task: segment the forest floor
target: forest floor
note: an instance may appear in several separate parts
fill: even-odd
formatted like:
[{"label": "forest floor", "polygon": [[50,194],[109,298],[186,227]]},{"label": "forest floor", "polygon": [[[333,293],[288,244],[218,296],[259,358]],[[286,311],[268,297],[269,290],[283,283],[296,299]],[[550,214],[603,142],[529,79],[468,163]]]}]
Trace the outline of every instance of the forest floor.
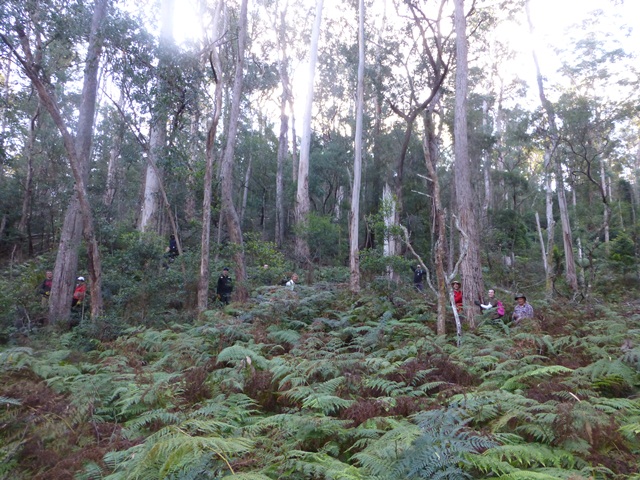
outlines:
[{"label": "forest floor", "polygon": [[114,321],[85,322],[68,332],[49,325],[13,338],[0,352],[0,478],[45,480],[162,478],[227,479],[337,479],[466,478],[605,479],[640,478],[640,302],[535,305],[536,319],[516,328],[484,320],[475,331],[465,330],[459,347],[454,335],[436,336],[434,311],[416,291],[372,289],[353,297],[344,285],[320,283],[311,287],[299,286],[292,292],[281,287],[259,287],[248,303],[219,307],[191,320],[167,311],[143,325],[130,326]]}]

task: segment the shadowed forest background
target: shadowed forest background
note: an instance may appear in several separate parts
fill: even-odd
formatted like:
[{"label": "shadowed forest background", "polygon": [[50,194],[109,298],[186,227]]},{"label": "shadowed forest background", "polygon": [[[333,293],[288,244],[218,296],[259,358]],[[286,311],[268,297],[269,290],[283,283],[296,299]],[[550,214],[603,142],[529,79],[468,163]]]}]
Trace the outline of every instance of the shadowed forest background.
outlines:
[{"label": "shadowed forest background", "polygon": [[[390,0],[333,2],[229,1],[28,1],[7,0],[0,10],[0,479],[461,479],[640,479],[640,276],[639,257],[640,81],[629,2],[597,0],[550,39],[535,32],[545,16],[570,14],[540,10],[541,1]],[[491,287],[508,308],[503,320],[494,322],[475,306]],[[509,322],[515,293],[525,293],[535,317],[516,326]],[[221,268],[229,266],[234,285],[232,303],[223,305],[215,293]],[[71,301],[78,276],[87,278],[87,298],[73,309]],[[429,272],[423,293],[414,289],[412,269],[419,263]],[[450,284],[461,280],[465,307],[456,315]],[[39,292],[47,271],[53,272],[50,296],[43,299]],[[301,280],[292,291],[282,285],[296,272]],[[185,29],[185,9],[198,11]]]}]

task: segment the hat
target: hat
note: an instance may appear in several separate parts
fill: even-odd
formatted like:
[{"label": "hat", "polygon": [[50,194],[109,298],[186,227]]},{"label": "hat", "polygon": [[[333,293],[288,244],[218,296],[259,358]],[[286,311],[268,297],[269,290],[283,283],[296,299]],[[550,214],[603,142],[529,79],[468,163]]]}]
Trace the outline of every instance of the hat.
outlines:
[{"label": "hat", "polygon": [[451,285],[457,284],[461,286],[461,283],[459,281],[455,280],[451,282]]},{"label": "hat", "polygon": [[223,269],[223,271],[229,271],[229,268],[225,266]]},{"label": "hat", "polygon": [[83,276],[79,276],[78,278],[77,276],[77,281],[85,281],[85,278]]},{"label": "hat", "polygon": [[526,300],[526,296],[523,294],[520,293],[516,294],[516,295],[514,299],[517,300],[518,298],[522,298]]}]

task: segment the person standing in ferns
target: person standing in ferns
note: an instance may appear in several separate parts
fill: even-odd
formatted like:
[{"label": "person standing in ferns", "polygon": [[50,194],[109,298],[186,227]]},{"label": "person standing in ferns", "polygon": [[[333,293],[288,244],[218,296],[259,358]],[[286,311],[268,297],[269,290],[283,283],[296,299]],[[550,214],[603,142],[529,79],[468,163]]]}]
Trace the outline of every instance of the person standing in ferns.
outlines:
[{"label": "person standing in ferns", "polygon": [[522,320],[527,318],[532,319],[534,315],[533,307],[528,303],[525,294],[518,294],[514,297],[517,303],[514,308],[511,318],[514,325],[518,325]]},{"label": "person standing in ferns", "polygon": [[231,278],[229,275],[229,268],[224,266],[222,273],[218,279],[216,292],[219,300],[226,305],[228,305],[231,298],[231,294],[233,290],[233,283]]},{"label": "person standing in ferns", "polygon": [[295,288],[296,282],[298,282],[299,278],[297,274],[293,273],[289,280],[287,281],[285,285],[289,290],[293,291]]},{"label": "person standing in ferns", "polygon": [[72,308],[79,304],[83,304],[86,294],[86,286],[85,279],[82,275],[77,278],[77,283],[73,294],[72,303]]},{"label": "person standing in ferns", "polygon": [[505,313],[505,309],[503,303],[495,297],[495,290],[491,289],[488,292],[488,296],[484,303],[477,301],[473,302],[481,308],[481,313],[491,313],[491,320],[496,320],[502,318]]},{"label": "person standing in ferns", "polygon": [[45,278],[38,288],[38,292],[42,298],[42,306],[46,308],[50,295],[52,285],[53,271],[46,271]]},{"label": "person standing in ferns", "polygon": [[462,313],[463,309],[463,294],[461,288],[461,283],[458,281],[453,281],[451,284],[453,290],[454,300],[455,305],[458,313]]},{"label": "person standing in ferns", "polygon": [[418,291],[423,292],[424,290],[424,278],[426,275],[426,273],[419,264],[416,266],[411,265],[411,268],[414,273],[414,279],[413,277],[414,286]]}]

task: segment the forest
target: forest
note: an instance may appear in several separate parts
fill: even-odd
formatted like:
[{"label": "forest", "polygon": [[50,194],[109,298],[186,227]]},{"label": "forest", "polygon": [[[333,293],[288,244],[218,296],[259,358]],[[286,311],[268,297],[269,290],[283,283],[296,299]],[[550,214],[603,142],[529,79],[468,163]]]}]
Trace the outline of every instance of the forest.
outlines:
[{"label": "forest", "polygon": [[[639,7],[629,0],[303,0],[3,0],[0,11],[0,480],[306,480],[491,479],[514,480],[640,480],[640,158]],[[522,299],[533,313],[518,319]]]}]

